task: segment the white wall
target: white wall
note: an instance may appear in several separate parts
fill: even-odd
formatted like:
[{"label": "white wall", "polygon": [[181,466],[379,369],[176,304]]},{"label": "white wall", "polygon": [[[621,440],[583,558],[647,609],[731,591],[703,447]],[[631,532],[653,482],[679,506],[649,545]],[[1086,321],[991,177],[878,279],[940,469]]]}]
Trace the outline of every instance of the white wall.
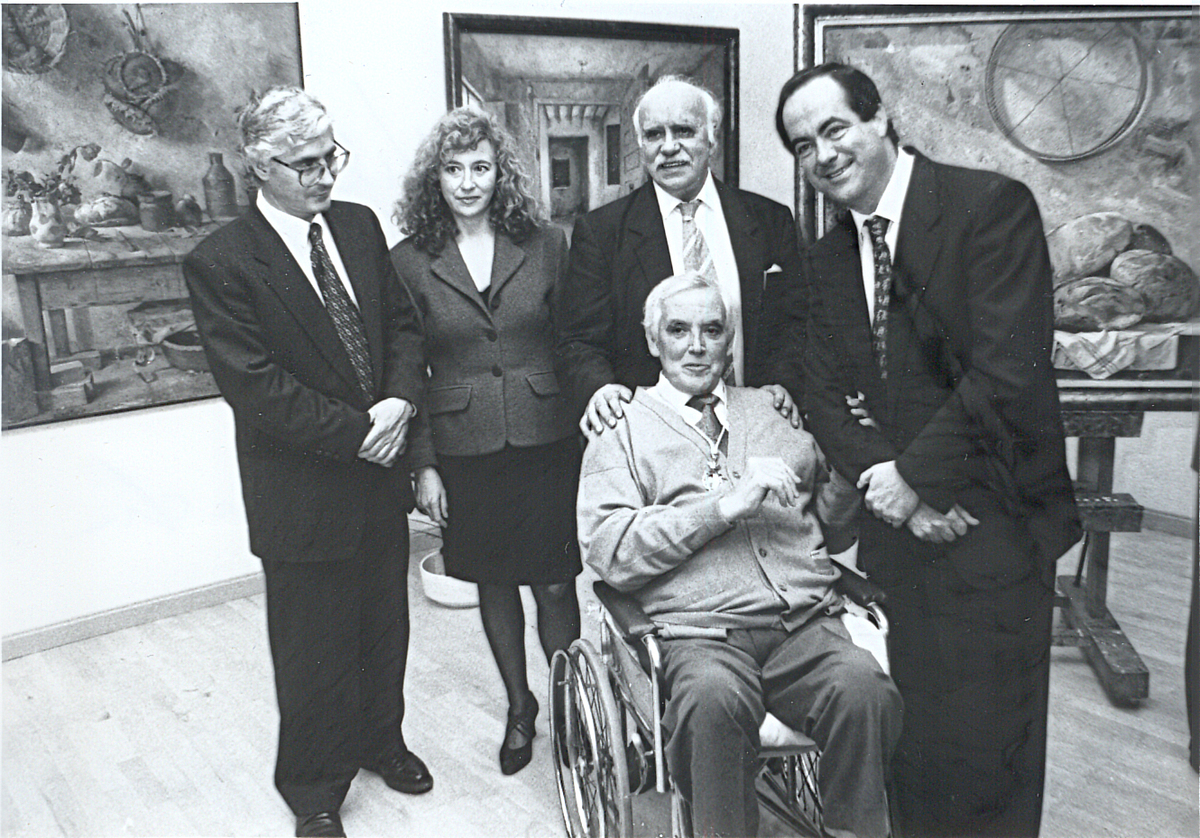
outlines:
[{"label": "white wall", "polygon": [[200,403],[145,410],[5,432],[0,438],[0,470],[3,474],[3,636],[257,572],[260,564],[249,555],[234,453],[232,414],[221,400]]},{"label": "white wall", "polygon": [[[260,568],[248,549],[234,449],[231,413],[221,400],[212,400],[5,432],[0,438],[3,600],[0,631],[4,636],[242,576]],[[432,4],[301,0],[301,35],[306,87],[330,106],[339,139],[354,151],[352,163],[339,180],[337,196],[374,206],[392,243],[399,237],[389,219],[401,178],[420,139],[445,107],[442,11],[648,21],[740,28],[741,32],[742,184],[789,204],[791,200],[791,162],[771,134],[774,92],[791,70],[792,6],[736,6],[483,3]]]}]

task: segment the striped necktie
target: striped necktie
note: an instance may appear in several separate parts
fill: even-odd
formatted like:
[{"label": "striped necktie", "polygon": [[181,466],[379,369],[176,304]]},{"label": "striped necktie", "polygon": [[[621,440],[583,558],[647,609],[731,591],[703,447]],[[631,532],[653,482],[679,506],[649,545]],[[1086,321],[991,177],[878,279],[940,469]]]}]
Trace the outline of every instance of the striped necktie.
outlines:
[{"label": "striped necktie", "polygon": [[323,240],[321,224],[315,222],[310,225],[309,238],[313,271],[330,317],[341,340],[347,351],[363,394],[370,400],[374,392],[370,356],[361,315],[337,274]]},{"label": "striped necktie", "polygon": [[863,221],[871,240],[874,260],[875,288],[874,310],[872,326],[873,338],[873,346],[880,369],[881,378],[887,380],[887,353],[886,340],[888,309],[893,276],[890,253],[885,237],[889,220],[875,215]]},{"label": "striped necktie", "polygon": [[688,400],[687,405],[701,413],[701,418],[697,426],[708,438],[715,442],[720,440],[722,426],[715,413],[715,404],[718,400],[717,395],[711,394],[694,396]]},{"label": "striped necktie", "polygon": [[679,208],[682,216],[683,260],[685,270],[695,272],[716,282],[716,271],[712,256],[704,237],[695,222],[695,214],[700,202],[699,198],[691,201],[679,203]]}]

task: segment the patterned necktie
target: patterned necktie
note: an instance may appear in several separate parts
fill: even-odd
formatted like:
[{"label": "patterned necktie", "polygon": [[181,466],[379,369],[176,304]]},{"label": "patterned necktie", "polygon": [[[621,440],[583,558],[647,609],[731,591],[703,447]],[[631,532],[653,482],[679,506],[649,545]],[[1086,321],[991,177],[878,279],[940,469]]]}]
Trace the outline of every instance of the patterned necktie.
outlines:
[{"label": "patterned necktie", "polygon": [[722,426],[715,413],[715,404],[719,399],[714,393],[701,396],[693,396],[688,400],[687,405],[701,413],[701,418],[697,426],[707,437],[715,442],[720,440]]},{"label": "patterned necktie", "polygon": [[699,198],[688,202],[682,202],[679,206],[682,217],[683,259],[685,270],[695,272],[715,282],[717,278],[712,256],[704,237],[695,222],[695,214],[700,202]]},{"label": "patterned necktie", "polygon": [[873,250],[875,281],[875,296],[872,328],[874,349],[880,369],[881,376],[885,381],[887,377],[887,356],[886,339],[888,308],[892,283],[892,264],[889,249],[885,239],[888,219],[873,215],[864,222],[870,236]]},{"label": "patterned necktie", "polygon": [[363,394],[370,398],[373,392],[370,356],[361,316],[337,274],[323,241],[321,224],[315,222],[310,225],[309,238],[313,271],[329,314],[340,338],[347,351]]}]

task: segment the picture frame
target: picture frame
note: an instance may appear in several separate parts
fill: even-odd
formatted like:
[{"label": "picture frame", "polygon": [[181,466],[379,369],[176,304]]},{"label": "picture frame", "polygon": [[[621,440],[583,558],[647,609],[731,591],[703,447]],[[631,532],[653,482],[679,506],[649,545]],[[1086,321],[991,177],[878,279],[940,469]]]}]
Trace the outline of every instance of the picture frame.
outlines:
[{"label": "picture frame", "polygon": [[[204,237],[248,208],[254,193],[238,162],[236,109],[274,84],[303,85],[298,3],[5,4],[2,164],[5,173],[3,427],[7,429],[209,398],[218,393],[195,329],[179,263]],[[44,240],[34,228],[39,214],[58,216],[59,235]],[[35,223],[19,227],[22,211]]]},{"label": "picture frame", "polygon": [[636,189],[645,180],[632,121],[632,110],[641,94],[663,74],[686,75],[715,94],[723,116],[711,167],[722,181],[736,187],[739,177],[738,141],[739,125],[739,33],[737,29],[594,20],[444,13],[446,103],[448,110],[466,104],[491,111],[514,137],[552,220],[569,229],[572,218]]}]

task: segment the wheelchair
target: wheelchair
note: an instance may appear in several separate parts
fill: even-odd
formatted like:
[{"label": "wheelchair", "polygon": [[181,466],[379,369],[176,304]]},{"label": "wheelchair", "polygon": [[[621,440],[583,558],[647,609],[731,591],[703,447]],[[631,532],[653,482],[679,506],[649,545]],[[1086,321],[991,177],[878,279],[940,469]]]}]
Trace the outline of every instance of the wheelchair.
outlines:
[{"label": "wheelchair", "polygon": [[[671,836],[685,838],[691,835],[690,807],[668,777],[662,720],[667,700],[658,628],[633,599],[599,580],[593,587],[603,608],[600,652],[586,639],[575,640],[569,650],[556,652],[551,661],[549,722],[557,788],[567,834],[572,838],[630,838],[633,828],[633,796],[652,791],[671,796]],[[756,788],[760,806],[798,835],[824,836],[818,787],[819,750],[812,738],[789,728],[769,712],[759,730],[762,744]],[[864,578],[845,568],[837,587],[878,634],[877,659],[887,661],[882,646],[888,628],[881,591]]]}]

